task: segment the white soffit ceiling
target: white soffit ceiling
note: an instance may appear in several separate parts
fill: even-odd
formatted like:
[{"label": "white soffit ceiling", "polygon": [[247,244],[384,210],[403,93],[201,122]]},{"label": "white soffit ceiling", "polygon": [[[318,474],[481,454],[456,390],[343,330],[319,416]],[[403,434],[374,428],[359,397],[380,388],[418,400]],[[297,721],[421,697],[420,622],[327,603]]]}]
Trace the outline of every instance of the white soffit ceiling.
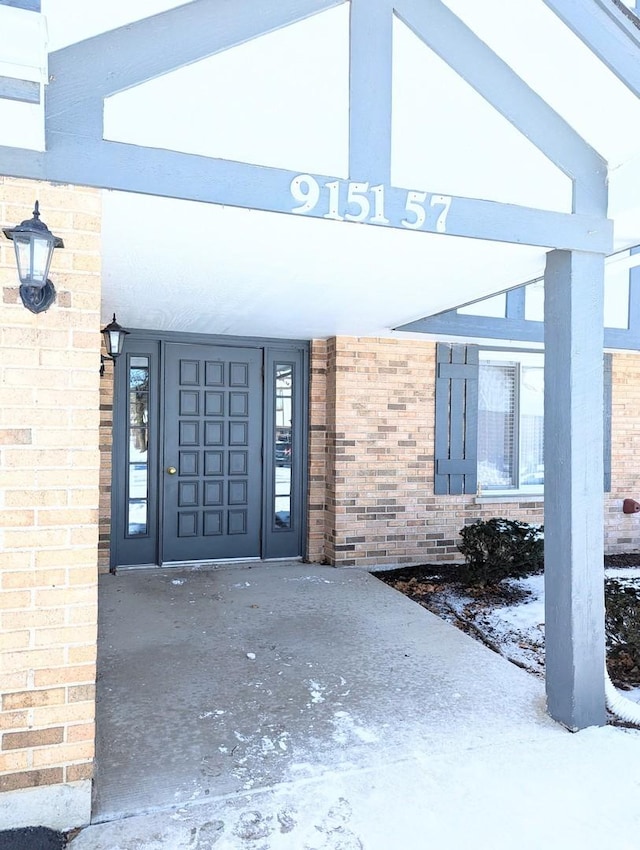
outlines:
[{"label": "white soffit ceiling", "polygon": [[388,336],[393,327],[507,287],[540,276],[544,262],[543,249],[426,234],[114,192],[103,193],[103,321],[115,311],[124,326],[153,329],[276,337],[321,338],[333,335]]}]

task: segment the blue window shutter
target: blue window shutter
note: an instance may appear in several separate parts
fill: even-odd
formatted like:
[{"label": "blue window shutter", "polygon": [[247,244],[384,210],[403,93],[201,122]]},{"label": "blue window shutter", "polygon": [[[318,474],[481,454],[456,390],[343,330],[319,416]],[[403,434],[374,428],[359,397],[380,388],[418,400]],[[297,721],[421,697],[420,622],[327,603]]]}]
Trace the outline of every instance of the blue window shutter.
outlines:
[{"label": "blue window shutter", "polygon": [[434,463],[435,470],[434,491],[436,495],[476,494],[477,490],[477,432],[478,410],[478,346],[472,345],[438,343],[436,349],[435,426],[435,440]]},{"label": "blue window shutter", "polygon": [[612,436],[612,355],[607,352],[604,356],[604,369],[603,373],[604,383],[604,434],[603,438],[604,450],[604,492],[611,492],[611,458]]}]

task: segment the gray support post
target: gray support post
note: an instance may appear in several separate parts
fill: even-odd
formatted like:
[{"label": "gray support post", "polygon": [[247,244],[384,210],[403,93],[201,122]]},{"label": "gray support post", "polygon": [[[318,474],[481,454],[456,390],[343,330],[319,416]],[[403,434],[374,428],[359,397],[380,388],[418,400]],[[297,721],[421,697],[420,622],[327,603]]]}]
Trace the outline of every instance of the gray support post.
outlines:
[{"label": "gray support post", "polygon": [[603,496],[603,299],[604,259],[601,255],[555,250],[548,254],[545,272],[545,406],[544,410],[545,462],[545,598],[546,620],[546,680],[548,709],[552,717],[572,730],[605,724],[604,665]]},{"label": "gray support post", "polygon": [[391,150],[393,5],[387,0],[351,0],[350,98],[349,173],[352,180],[366,180],[389,184],[391,180]]}]

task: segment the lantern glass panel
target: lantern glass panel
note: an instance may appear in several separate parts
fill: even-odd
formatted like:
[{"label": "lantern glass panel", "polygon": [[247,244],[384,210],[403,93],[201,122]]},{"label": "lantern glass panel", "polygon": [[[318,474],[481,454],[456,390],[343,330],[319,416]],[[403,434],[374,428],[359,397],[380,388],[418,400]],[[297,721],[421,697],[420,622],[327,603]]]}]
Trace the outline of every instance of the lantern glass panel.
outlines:
[{"label": "lantern glass panel", "polygon": [[117,355],[121,353],[124,336],[120,332],[116,330],[117,331],[110,331],[107,335],[109,340],[107,345],[109,354],[113,354]]},{"label": "lantern glass panel", "polygon": [[53,247],[53,242],[49,238],[37,236],[33,236],[33,252],[32,285],[43,285],[46,283]]},{"label": "lantern glass panel", "polygon": [[29,281],[29,272],[31,264],[31,241],[29,237],[20,237],[17,233],[14,237],[14,246],[18,268],[19,280],[24,283]]},{"label": "lantern glass panel", "polygon": [[14,244],[20,281],[26,285],[41,287],[46,284],[53,247],[53,240],[46,237],[31,233],[14,233]]}]

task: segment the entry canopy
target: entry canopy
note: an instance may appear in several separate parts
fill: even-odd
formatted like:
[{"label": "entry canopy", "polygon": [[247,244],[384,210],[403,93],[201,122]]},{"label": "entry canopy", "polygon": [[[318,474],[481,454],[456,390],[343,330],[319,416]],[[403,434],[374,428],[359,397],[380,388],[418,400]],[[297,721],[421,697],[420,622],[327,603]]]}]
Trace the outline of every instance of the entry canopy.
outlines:
[{"label": "entry canopy", "polygon": [[[615,0],[484,0],[290,0],[266,5],[262,0],[195,0],[177,7],[167,0],[114,1],[89,7],[83,0],[42,0],[41,13],[48,27],[48,86],[39,103],[0,96],[0,167],[5,174],[103,187],[103,321],[115,311],[127,327],[211,333],[307,338],[338,334],[391,336],[397,327],[539,278],[549,249],[561,248],[609,254],[640,244],[640,21]],[[0,1],[0,28],[39,14]],[[1,65],[11,39],[2,40]],[[25,134],[15,140],[20,116]]]}]

